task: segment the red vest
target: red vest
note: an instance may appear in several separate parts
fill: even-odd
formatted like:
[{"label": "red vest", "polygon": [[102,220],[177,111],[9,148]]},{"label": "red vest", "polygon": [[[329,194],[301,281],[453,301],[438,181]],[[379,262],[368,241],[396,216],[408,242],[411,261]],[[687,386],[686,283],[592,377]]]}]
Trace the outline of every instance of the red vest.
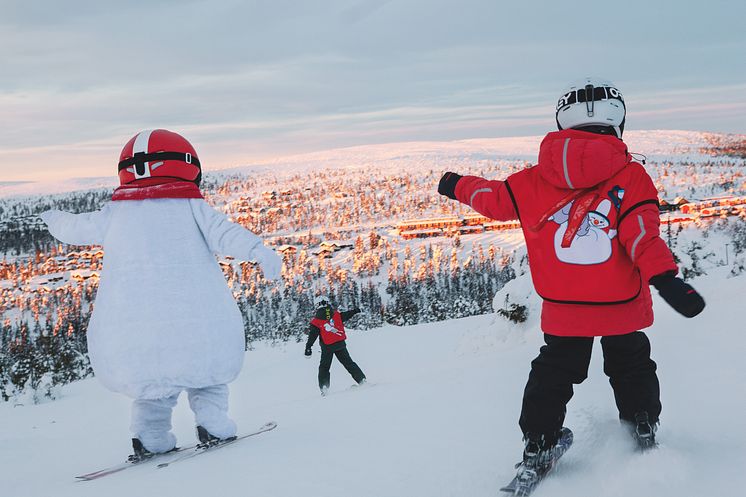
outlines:
[{"label": "red vest", "polygon": [[337,309],[330,319],[325,319],[327,320],[316,318],[312,319],[311,324],[317,327],[320,331],[320,335],[322,342],[326,345],[331,345],[346,339],[346,335],[344,326],[341,315]]}]

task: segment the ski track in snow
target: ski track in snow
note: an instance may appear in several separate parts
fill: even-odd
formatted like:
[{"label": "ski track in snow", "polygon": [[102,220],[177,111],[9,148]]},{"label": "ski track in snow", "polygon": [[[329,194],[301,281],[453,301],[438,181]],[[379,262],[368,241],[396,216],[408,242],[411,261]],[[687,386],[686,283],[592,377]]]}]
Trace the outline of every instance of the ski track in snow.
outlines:
[{"label": "ski track in snow", "polygon": [[[129,399],[107,391],[93,378],[63,387],[61,399],[38,405],[0,404],[0,483],[3,496],[21,497],[152,496],[220,496],[327,497],[495,497],[513,475],[513,464],[519,460],[522,447],[517,421],[528,368],[542,342],[535,313],[525,325],[511,325],[495,314],[431,324],[350,333],[349,351],[370,378],[371,386],[351,389],[352,380],[336,361],[332,368],[332,394],[322,399],[316,385],[318,346],[309,360],[303,356],[303,343],[290,343],[276,348],[262,343],[247,353],[244,371],[231,386],[231,414],[245,431],[274,419],[280,425],[274,431],[164,470],[147,465],[91,482],[75,482],[73,476],[120,462],[129,452]],[[617,421],[612,392],[603,373],[600,347],[596,343],[587,381],[576,388],[565,423],[575,432],[575,443],[554,472],[533,494],[537,497],[634,497],[742,496],[746,487],[746,413],[743,320],[746,314],[741,303],[746,277],[725,278],[725,271],[714,270],[693,283],[710,305],[700,317],[687,321],[655,298],[656,323],[649,331],[661,381],[663,409],[659,449],[638,455]],[[174,431],[182,445],[194,441],[192,418],[183,396],[174,413]]]}]

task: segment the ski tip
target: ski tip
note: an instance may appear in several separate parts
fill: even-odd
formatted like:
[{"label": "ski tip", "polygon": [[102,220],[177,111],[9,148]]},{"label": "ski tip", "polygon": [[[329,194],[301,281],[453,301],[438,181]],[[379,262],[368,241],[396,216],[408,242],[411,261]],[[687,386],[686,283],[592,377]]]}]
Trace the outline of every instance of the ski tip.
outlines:
[{"label": "ski tip", "polygon": [[105,472],[103,471],[97,471],[97,472],[80,475],[73,477],[78,481],[92,481],[100,477]]},{"label": "ski tip", "polygon": [[514,478],[510,483],[506,485],[499,489],[501,492],[514,493],[515,493],[516,487],[517,478]]}]

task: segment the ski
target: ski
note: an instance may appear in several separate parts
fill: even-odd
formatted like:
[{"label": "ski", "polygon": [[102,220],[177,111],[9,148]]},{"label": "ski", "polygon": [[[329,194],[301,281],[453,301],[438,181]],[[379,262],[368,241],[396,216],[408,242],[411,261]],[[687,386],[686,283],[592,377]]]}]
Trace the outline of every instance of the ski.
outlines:
[{"label": "ski", "polygon": [[522,462],[516,465],[517,471],[516,475],[510,483],[500,489],[503,492],[511,493],[516,496],[521,497],[526,497],[530,495],[536,487],[553,469],[560,458],[570,447],[573,441],[573,433],[567,428],[563,428],[551,459],[548,464],[539,468],[532,468],[528,467]]},{"label": "ski", "polygon": [[194,444],[189,446],[177,448],[166,453],[154,454],[152,456],[133,461],[126,461],[104,469],[80,475],[75,477],[78,481],[90,481],[123,471],[127,469],[155,461],[160,460],[174,456],[179,453],[195,449],[198,445]]},{"label": "ski", "polygon": [[343,390],[339,390],[331,391],[327,389],[326,391],[322,390],[321,395],[323,397],[327,397],[329,396],[342,394],[352,392],[358,390],[371,388],[377,385],[377,383],[370,383],[366,381],[365,383],[361,384],[353,384]]},{"label": "ski", "polygon": [[274,429],[278,425],[274,422],[269,422],[257,430],[251,433],[239,436],[231,441],[202,448],[201,444],[195,444],[183,447],[177,448],[169,452],[157,454],[141,459],[133,461],[126,461],[107,468],[74,477],[79,481],[90,481],[102,478],[135,467],[143,465],[153,462],[159,462],[158,467],[166,467],[170,464],[181,460],[191,458],[205,451],[231,444],[236,441]]},{"label": "ski", "polygon": [[654,437],[638,436],[636,433],[633,437],[635,444],[637,452],[641,453],[645,453],[659,448],[659,445],[657,441],[655,441]]},{"label": "ski", "polygon": [[158,468],[164,468],[179,462],[190,459],[204,453],[216,450],[223,447],[233,444],[241,440],[270,431],[277,427],[277,422],[269,422],[264,425],[255,431],[247,434],[241,435],[235,438],[225,441],[212,444],[200,444],[188,450],[183,451],[178,455],[157,465]]}]

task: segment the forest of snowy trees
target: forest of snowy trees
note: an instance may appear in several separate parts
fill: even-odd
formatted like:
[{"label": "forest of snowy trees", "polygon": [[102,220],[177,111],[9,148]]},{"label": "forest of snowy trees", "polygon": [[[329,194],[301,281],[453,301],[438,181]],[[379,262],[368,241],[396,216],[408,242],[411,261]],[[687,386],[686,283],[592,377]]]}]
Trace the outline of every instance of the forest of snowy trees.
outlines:
[{"label": "forest of snowy trees", "polygon": [[[497,253],[485,254],[479,247],[474,255],[461,264],[454,249],[447,258],[436,254],[440,249],[429,249],[423,254],[428,261],[419,261],[409,253],[402,262],[403,267],[421,268],[414,274],[397,271],[398,263],[392,262],[387,281],[380,278],[356,278],[349,270],[331,268],[323,263],[313,268],[313,273],[298,273],[293,271],[294,260],[286,260],[286,284],[269,283],[262,278],[259,270],[248,262],[235,262],[223,267],[244,318],[247,349],[254,341],[263,340],[274,342],[303,341],[314,311],[313,298],[317,292],[329,294],[334,305],[343,309],[357,307],[363,311],[350,322],[351,329],[363,330],[378,327],[384,324],[405,325],[462,317],[489,312],[493,294],[514,276],[509,257],[497,257]],[[93,374],[87,356],[85,332],[95,296],[96,284],[91,281],[79,283],[72,292],[54,292],[46,303],[49,308],[64,309],[54,315],[50,312],[33,315],[14,324],[6,318],[0,333],[0,399],[7,400],[31,389],[36,397],[53,396],[55,387]],[[293,273],[305,284],[293,284]]]},{"label": "forest of snowy trees", "polygon": [[[371,250],[367,243],[374,243],[374,237],[359,237],[353,252],[356,263],[350,268],[333,267],[326,259],[309,257],[303,250],[299,255],[286,257],[282,284],[266,282],[253,264],[245,261],[223,262],[223,271],[243,314],[247,349],[255,342],[263,340],[275,343],[304,341],[309,321],[314,312],[313,299],[318,292],[328,294],[335,306],[343,309],[358,307],[363,311],[350,322],[351,329],[364,330],[388,324],[400,326],[450,319],[492,312],[492,298],[505,283],[515,277],[513,258],[491,247],[486,250],[477,243],[466,253],[456,240],[448,247],[427,244],[417,251],[407,248],[400,254],[381,243],[381,250]],[[13,323],[6,317],[0,327],[0,399],[8,400],[30,390],[36,399],[54,395],[54,387],[92,375],[87,356],[85,332],[97,286],[93,279],[72,285],[71,290],[48,293],[41,304],[30,303],[28,318]],[[708,267],[727,263],[733,276],[746,270],[746,219],[742,216],[729,219],[711,219],[690,228],[689,237],[682,228],[665,229],[661,234],[675,253],[683,276],[687,279],[706,274]],[[496,311],[512,321],[525,321],[524,308]],[[728,243],[725,262],[722,252],[723,243]]]}]

